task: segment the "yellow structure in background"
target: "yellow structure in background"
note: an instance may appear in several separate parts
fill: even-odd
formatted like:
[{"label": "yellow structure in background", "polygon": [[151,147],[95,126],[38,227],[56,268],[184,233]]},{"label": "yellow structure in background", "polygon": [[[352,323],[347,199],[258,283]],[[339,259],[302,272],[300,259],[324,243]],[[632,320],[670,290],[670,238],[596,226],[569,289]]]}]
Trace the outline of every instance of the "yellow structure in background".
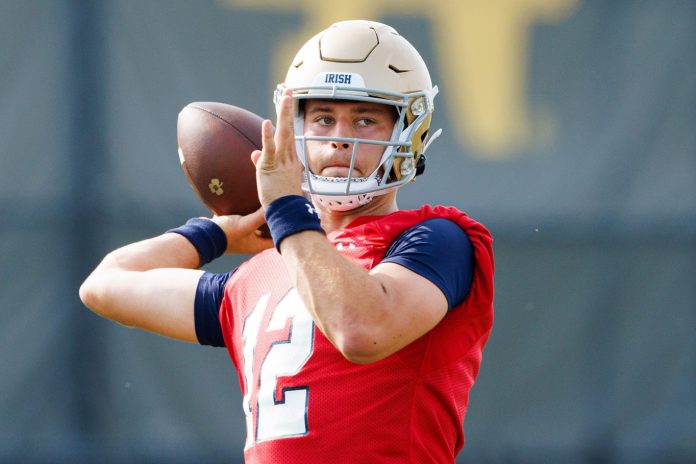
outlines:
[{"label": "yellow structure in background", "polygon": [[[531,26],[536,22],[559,22],[567,18],[575,8],[578,0],[428,0],[352,0],[348,2],[324,2],[313,0],[219,0],[230,6],[279,11],[304,12],[304,25],[289,36],[278,37],[277,46],[273,57],[276,80],[282,82],[289,61],[308,38],[334,22],[347,19],[369,19],[378,21],[386,15],[405,15],[429,18],[433,35],[434,59],[425,58],[432,70],[437,65],[441,81],[440,105],[446,99],[451,123],[462,146],[471,148],[468,152],[489,160],[505,160],[522,150],[546,145],[553,139],[553,116],[551,111],[530,108],[527,96],[527,67]],[[409,38],[409,31],[400,31],[405,37]]]}]

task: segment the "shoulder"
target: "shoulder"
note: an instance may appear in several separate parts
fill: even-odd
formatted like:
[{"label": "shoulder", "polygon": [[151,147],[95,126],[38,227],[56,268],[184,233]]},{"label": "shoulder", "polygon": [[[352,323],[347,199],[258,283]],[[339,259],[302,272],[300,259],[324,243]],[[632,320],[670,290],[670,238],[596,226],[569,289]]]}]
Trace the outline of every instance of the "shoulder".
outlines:
[{"label": "shoulder", "polygon": [[464,230],[457,224],[448,219],[440,218],[433,218],[415,224],[402,233],[390,246],[382,262],[399,264],[424,277],[440,288],[448,300],[449,308],[453,307],[465,298],[469,290],[473,273],[474,259],[472,243]]},{"label": "shoulder", "polygon": [[459,247],[470,248],[471,244],[467,234],[458,224],[449,219],[441,218],[431,218],[418,223],[405,230],[401,235],[397,237],[386,254],[388,255],[398,247],[426,247],[430,249],[437,249],[445,252],[452,247]]},{"label": "shoulder", "polygon": [[421,222],[411,227],[407,232],[411,231],[442,238],[455,237],[459,237],[466,238],[466,233],[459,225],[449,218],[432,218]]}]

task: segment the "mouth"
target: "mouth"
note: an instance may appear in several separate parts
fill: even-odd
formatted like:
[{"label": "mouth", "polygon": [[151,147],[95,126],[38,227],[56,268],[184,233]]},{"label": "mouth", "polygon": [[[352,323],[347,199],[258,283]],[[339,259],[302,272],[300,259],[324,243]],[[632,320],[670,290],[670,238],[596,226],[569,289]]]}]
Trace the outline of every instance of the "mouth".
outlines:
[{"label": "mouth", "polygon": [[[351,175],[350,166],[333,165],[335,166],[327,166],[323,168],[320,172],[319,176],[330,177],[342,177],[346,178]],[[352,177],[362,177],[361,173],[354,169],[352,173]]]}]

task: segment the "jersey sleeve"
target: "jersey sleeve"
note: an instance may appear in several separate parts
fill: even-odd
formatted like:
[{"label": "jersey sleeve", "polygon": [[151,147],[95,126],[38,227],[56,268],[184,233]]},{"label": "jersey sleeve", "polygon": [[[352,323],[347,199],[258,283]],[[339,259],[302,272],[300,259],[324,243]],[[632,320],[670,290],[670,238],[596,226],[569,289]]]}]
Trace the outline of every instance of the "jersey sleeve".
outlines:
[{"label": "jersey sleeve", "polygon": [[448,309],[455,307],[467,297],[473,277],[474,261],[473,248],[470,240],[466,233],[455,223],[447,219],[436,218],[427,220],[412,227],[399,236],[389,248],[382,261],[396,263],[428,279],[442,291],[448,301]]},{"label": "jersey sleeve", "polygon": [[224,347],[225,343],[219,317],[219,312],[224,295],[226,283],[234,271],[226,273],[220,273],[204,272],[201,276],[198,283],[195,296],[194,305],[195,327],[197,339],[201,345],[207,345],[219,347]]}]

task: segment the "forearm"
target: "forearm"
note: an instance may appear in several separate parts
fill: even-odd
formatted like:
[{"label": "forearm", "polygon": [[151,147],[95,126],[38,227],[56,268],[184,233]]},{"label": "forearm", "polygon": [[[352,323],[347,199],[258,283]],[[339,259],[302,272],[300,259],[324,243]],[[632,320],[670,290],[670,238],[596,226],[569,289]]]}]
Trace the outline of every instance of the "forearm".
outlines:
[{"label": "forearm", "polygon": [[80,287],[80,296],[85,305],[97,314],[125,325],[145,329],[165,336],[188,341],[196,342],[193,314],[193,302],[198,279],[202,271],[194,271],[199,259],[197,251],[184,237],[177,234],[165,234],[160,236],[125,246],[109,253]]},{"label": "forearm", "polygon": [[198,282],[203,271],[195,269],[228,252],[255,253],[272,246],[271,240],[258,237],[254,231],[263,223],[263,212],[259,210],[251,215],[215,217],[213,222],[196,217],[169,233],[128,245],[109,253],[80,287],[80,296],[84,304],[98,314],[125,325],[142,328],[169,337],[196,342],[194,304]]},{"label": "forearm", "polygon": [[312,231],[308,231],[287,237],[281,244],[282,255],[291,276],[292,281],[319,328],[346,357],[358,361],[376,352],[384,351],[394,340],[384,339],[384,327],[392,324],[390,318],[394,313],[390,308],[392,304],[387,290],[380,279],[361,267],[341,256],[322,234]]},{"label": "forearm", "polygon": [[199,256],[193,245],[184,237],[178,234],[168,233],[156,237],[133,243],[117,249],[108,254],[94,271],[120,270],[129,271],[145,271],[160,268],[177,268],[194,269],[198,266]]}]

